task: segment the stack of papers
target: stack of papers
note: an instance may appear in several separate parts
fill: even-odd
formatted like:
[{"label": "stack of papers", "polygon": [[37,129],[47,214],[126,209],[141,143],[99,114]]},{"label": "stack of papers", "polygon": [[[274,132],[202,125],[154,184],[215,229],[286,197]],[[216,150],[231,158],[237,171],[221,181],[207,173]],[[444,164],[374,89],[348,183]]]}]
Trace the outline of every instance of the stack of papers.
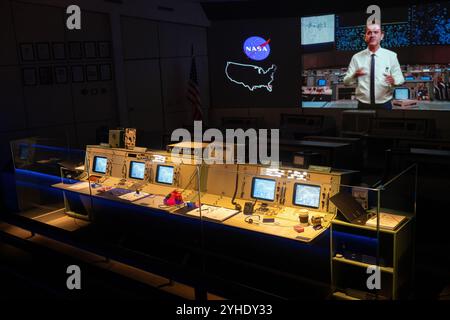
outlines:
[{"label": "stack of papers", "polygon": [[135,201],[146,197],[149,196],[149,193],[141,192],[137,193],[135,192],[131,192],[122,195],[117,198],[119,198],[123,200],[130,201]]},{"label": "stack of papers", "polygon": [[[406,219],[406,217],[404,216],[385,213],[380,212],[379,224],[380,228],[391,230],[395,230],[401,223],[402,221]],[[377,225],[377,219],[376,215],[375,215],[366,222],[366,225],[369,226],[376,227]]]},{"label": "stack of papers", "polygon": [[[238,210],[229,209],[221,207],[212,206],[206,205],[202,205],[201,208],[201,212],[202,218],[205,218],[213,220],[222,222],[239,212]],[[200,212],[199,208],[186,212],[187,215],[190,215],[200,217]]]},{"label": "stack of papers", "polygon": [[89,188],[89,182],[80,182],[76,183],[66,188],[74,190],[79,190],[87,188]]}]

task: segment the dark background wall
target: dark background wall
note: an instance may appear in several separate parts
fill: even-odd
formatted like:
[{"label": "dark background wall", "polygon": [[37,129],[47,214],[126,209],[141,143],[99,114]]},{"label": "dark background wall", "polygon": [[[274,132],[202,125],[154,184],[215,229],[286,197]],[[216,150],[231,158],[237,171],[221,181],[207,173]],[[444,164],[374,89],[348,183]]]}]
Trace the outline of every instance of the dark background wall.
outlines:
[{"label": "dark background wall", "polygon": [[[175,128],[187,125],[190,121],[191,111],[185,97],[191,62],[191,47],[194,48],[203,105],[206,115],[209,107],[209,88],[206,28],[209,23],[198,3],[166,1],[163,7],[157,1],[119,1],[112,3],[98,0],[92,1],[33,0],[23,1],[0,0],[0,94],[1,98],[0,137],[2,154],[9,154],[8,141],[33,135],[52,139],[48,143],[83,148],[88,144],[98,143],[102,131],[119,126],[129,126],[138,128],[138,145],[160,147],[163,135]],[[21,44],[31,43],[36,51],[36,43],[48,43],[50,47],[54,42],[65,43],[67,59],[43,61],[36,59],[30,62],[23,61],[20,52]],[[111,56],[107,58],[82,59],[70,59],[68,49],[70,42],[109,42],[111,46]],[[109,81],[86,81],[77,84],[71,81],[71,66],[101,65],[111,64],[114,77]],[[62,84],[41,84],[39,80],[39,68],[53,67],[67,67],[69,82]],[[69,31],[66,27],[66,6],[77,3],[81,8],[81,30]],[[24,68],[34,68],[37,73],[37,84],[31,86],[23,84],[22,73]]]},{"label": "dark background wall", "polygon": [[[327,5],[306,7],[292,5],[280,5],[270,7],[253,3],[243,4],[230,4],[222,6],[211,4],[205,8],[207,13],[213,20],[208,31],[208,39],[210,67],[211,87],[211,96],[210,125],[216,127],[220,126],[224,117],[241,117],[260,118],[262,127],[279,128],[281,113],[317,115],[325,115],[334,118],[338,132],[342,126],[342,109],[332,109],[300,108],[301,89],[299,69],[327,68],[332,67],[347,67],[354,51],[338,51],[333,48],[323,51],[302,54],[300,43],[300,15],[339,14],[341,26],[363,25],[368,16],[365,10],[370,3],[357,5],[329,1]],[[279,76],[274,82],[274,92],[253,92],[228,82],[224,74],[224,62],[227,58],[245,59],[241,50],[236,58],[233,50],[240,50],[246,35],[264,34],[279,35],[280,44],[273,41],[274,55],[266,61],[280,61]],[[433,46],[414,46],[391,49],[397,52],[401,64],[419,64],[450,63],[450,46],[435,45]],[[441,111],[395,110],[387,112],[380,112],[379,117],[406,118],[423,118],[436,120],[436,137],[450,139],[450,113]],[[380,4],[382,11],[382,22],[388,23],[408,20],[408,7],[415,2],[402,4],[397,0],[384,5]],[[281,50],[281,58],[274,53],[278,45]],[[227,48],[219,45],[223,38]],[[284,17],[276,19],[270,18],[271,15]],[[279,91],[275,92],[277,84]],[[264,17],[257,20],[257,16]]]},{"label": "dark background wall", "polygon": [[[53,138],[64,144],[84,148],[86,144],[98,143],[100,129],[119,126],[129,126],[138,128],[138,145],[156,147],[161,147],[163,134],[169,134],[173,129],[192,125],[190,108],[185,97],[191,61],[190,54],[193,46],[196,59],[200,91],[206,119],[210,126],[219,127],[224,117],[258,117],[262,119],[261,126],[278,128],[281,113],[306,114],[324,114],[334,117],[338,130],[341,126],[342,110],[300,109],[300,77],[302,68],[346,66],[353,52],[330,51],[301,55],[300,46],[300,14],[319,14],[303,7],[296,11],[282,5],[261,6],[255,11],[255,4],[247,5],[247,10],[242,10],[243,5],[229,4],[216,10],[191,2],[124,1],[120,2],[51,0],[1,0],[0,5],[0,88],[1,98],[0,137],[2,154],[9,153],[8,142],[14,139],[34,135]],[[278,66],[273,92],[254,92],[231,85],[224,75],[224,63],[227,59],[246,62],[241,49],[245,36],[258,34],[271,37],[272,56],[267,62]],[[21,60],[19,48],[21,43],[60,42],[67,44],[71,42],[106,41],[112,45],[112,58],[25,62]],[[49,85],[23,86],[22,68],[32,68],[96,64],[111,63],[113,72],[113,80]],[[449,47],[432,46],[396,49],[402,63],[448,63]],[[404,118],[430,118],[436,120],[437,137],[450,139],[450,113],[427,111],[393,111],[384,116]],[[65,8],[74,2],[82,7],[82,31],[68,31],[65,27]],[[343,21],[348,24],[356,22],[348,20],[353,11],[336,7],[324,6],[321,13],[350,12]],[[365,5],[354,8],[360,11],[364,17]]]},{"label": "dark background wall", "polygon": [[[299,92],[301,78],[300,51],[300,32],[298,18],[284,18],[280,19],[255,19],[235,21],[231,20],[223,21],[213,21],[208,31],[208,45],[210,60],[209,68],[211,79],[211,89],[212,105],[217,108],[230,107],[263,107],[286,106],[296,107],[300,105]],[[276,65],[277,69],[274,75],[273,88],[271,92],[265,89],[256,89],[252,91],[227,79],[225,72],[225,66],[228,61],[237,63],[254,65],[267,70],[272,64]],[[244,40],[252,36],[259,36],[266,40],[270,39],[270,55],[264,61],[255,61],[248,58],[243,51]]]}]

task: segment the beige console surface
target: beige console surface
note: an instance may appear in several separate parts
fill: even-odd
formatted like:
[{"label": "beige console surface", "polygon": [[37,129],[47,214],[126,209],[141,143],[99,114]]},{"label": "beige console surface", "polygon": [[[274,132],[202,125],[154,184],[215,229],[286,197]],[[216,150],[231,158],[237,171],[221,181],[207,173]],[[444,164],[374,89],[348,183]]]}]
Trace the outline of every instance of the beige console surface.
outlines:
[{"label": "beige console surface", "polygon": [[[327,229],[334,215],[310,210],[310,215],[317,217],[323,217],[322,228],[316,231],[311,225],[304,227],[304,231],[300,233],[293,228],[299,225],[299,216],[300,208],[295,208],[284,206],[268,206],[265,212],[258,211],[258,203],[257,201],[253,215],[249,216],[240,212],[223,221],[216,221],[206,218],[205,220],[223,224],[228,226],[245,229],[266,234],[287,238],[304,242],[310,242]],[[141,199],[133,201],[123,201],[136,205],[165,211],[169,214],[174,214],[182,206],[166,206],[163,202],[165,196],[175,189],[173,186],[167,186],[152,184],[146,184],[140,190],[140,194],[149,194]],[[121,179],[110,177],[101,183],[101,186],[94,188],[89,188],[89,183],[84,181],[73,184],[69,184],[59,183],[52,186],[62,190],[83,194],[88,196],[91,195],[96,197],[112,199],[109,195],[105,197],[104,187],[129,189],[133,184],[128,181],[121,185]],[[202,204],[230,209],[234,209],[231,198],[212,194],[202,193]],[[184,190],[176,189],[182,192],[183,200],[197,202],[198,196],[197,191],[191,190]],[[236,199],[235,202],[239,204],[244,208],[245,200]],[[264,217],[269,218],[274,218],[274,222],[263,222]],[[187,215],[194,219],[198,219],[198,217],[191,215]],[[113,200],[121,201],[118,197]],[[249,223],[250,218],[253,222]]]}]

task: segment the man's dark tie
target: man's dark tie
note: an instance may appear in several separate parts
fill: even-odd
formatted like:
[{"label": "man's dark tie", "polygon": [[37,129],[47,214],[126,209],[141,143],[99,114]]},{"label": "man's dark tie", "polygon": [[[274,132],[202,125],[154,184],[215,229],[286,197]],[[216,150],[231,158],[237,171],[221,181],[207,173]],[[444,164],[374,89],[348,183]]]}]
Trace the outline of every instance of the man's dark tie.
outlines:
[{"label": "man's dark tie", "polygon": [[370,76],[370,104],[374,105],[375,103],[375,54],[372,54],[371,57]]}]

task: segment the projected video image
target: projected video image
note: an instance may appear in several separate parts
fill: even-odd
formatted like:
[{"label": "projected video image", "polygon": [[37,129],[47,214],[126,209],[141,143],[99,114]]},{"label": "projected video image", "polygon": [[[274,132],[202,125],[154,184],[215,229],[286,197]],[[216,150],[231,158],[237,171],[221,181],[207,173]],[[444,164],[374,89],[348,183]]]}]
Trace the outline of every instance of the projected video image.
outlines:
[{"label": "projected video image", "polygon": [[253,178],[252,189],[252,195],[251,193],[252,198],[263,200],[272,201],[274,200],[275,194],[276,181],[275,180],[259,178]]},{"label": "projected video image", "polygon": [[329,15],[309,17],[305,17],[301,18],[301,44],[306,45],[326,43],[334,42],[335,38],[335,14]]},{"label": "projected video image", "polygon": [[105,157],[95,156],[94,159],[93,171],[97,173],[101,173],[105,174],[106,173],[107,165],[107,158]]},{"label": "projected video image", "polygon": [[309,185],[303,184],[295,184],[294,191],[294,204],[300,206],[315,208],[319,208],[320,198],[320,193],[321,189],[320,186]]},{"label": "projected video image", "polygon": [[[377,110],[429,110],[450,111],[450,75],[447,49],[450,42],[448,27],[450,19],[450,2],[446,2],[382,8],[381,22],[367,25],[368,14],[363,10],[356,9],[350,11],[332,12],[334,16],[334,42],[321,43],[333,20],[326,22],[327,18],[333,15],[306,17],[301,17],[301,46],[302,58],[301,93],[301,107],[306,108]],[[374,90],[375,96],[371,96],[370,83],[371,58],[368,52],[380,52],[379,59],[374,70]]]},{"label": "projected video image", "polygon": [[130,178],[138,179],[143,180],[145,175],[145,163],[141,162],[130,161],[130,172],[129,174]]},{"label": "projected video image", "polygon": [[173,184],[174,168],[171,166],[167,166],[159,165],[157,169],[157,173],[156,180],[158,183],[169,184]]}]

